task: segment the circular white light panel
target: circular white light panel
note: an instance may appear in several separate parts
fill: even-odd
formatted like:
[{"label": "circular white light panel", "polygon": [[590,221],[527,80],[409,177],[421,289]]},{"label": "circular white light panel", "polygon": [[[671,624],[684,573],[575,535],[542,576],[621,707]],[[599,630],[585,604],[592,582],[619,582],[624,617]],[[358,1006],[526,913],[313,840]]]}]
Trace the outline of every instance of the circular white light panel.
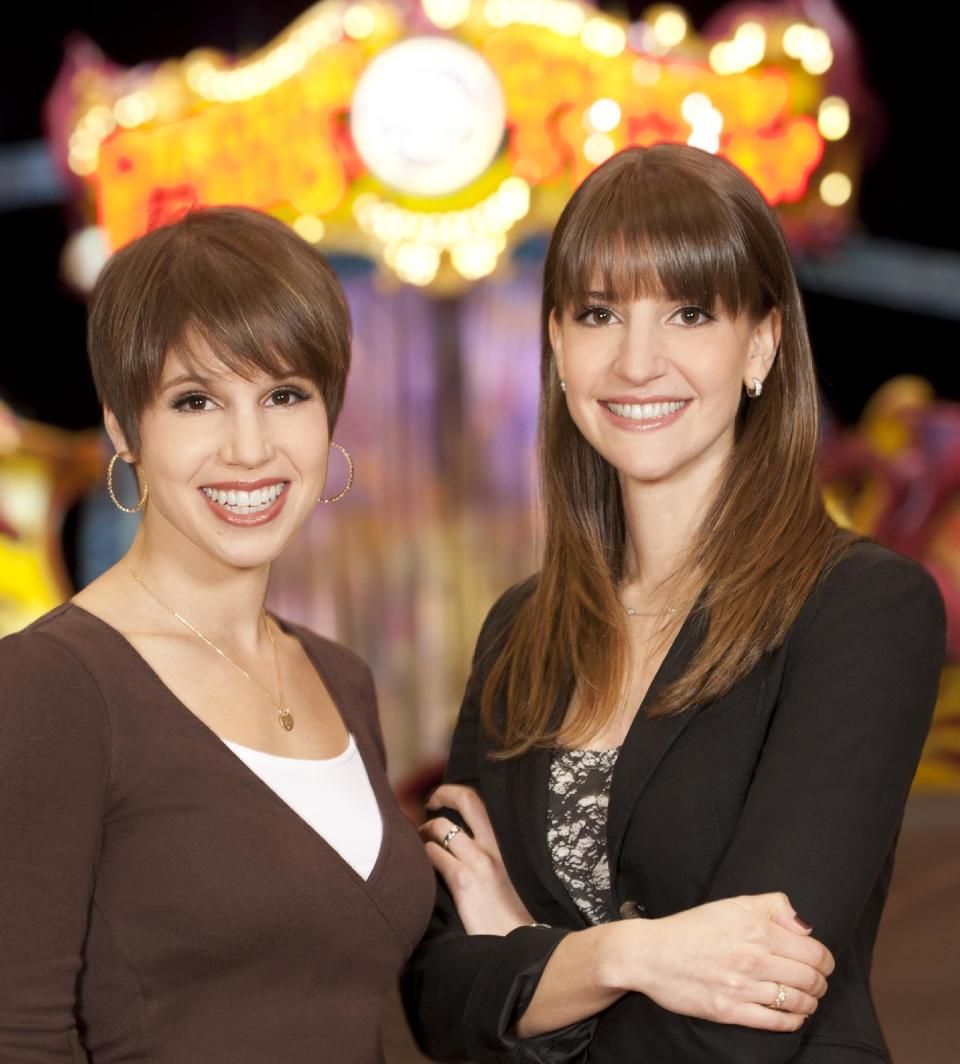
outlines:
[{"label": "circular white light panel", "polygon": [[505,106],[502,90],[492,69],[478,53],[458,42],[440,37],[423,37],[402,41],[376,56],[361,76],[353,97],[351,112],[351,131],[357,150],[370,171],[384,183],[410,195],[447,195],[468,184],[490,165],[502,142],[505,123]]}]

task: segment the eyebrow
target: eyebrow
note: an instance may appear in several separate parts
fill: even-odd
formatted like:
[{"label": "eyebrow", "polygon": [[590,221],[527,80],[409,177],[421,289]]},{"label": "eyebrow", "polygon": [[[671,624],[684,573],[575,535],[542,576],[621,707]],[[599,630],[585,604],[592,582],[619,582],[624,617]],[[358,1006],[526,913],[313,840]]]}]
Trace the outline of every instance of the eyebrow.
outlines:
[{"label": "eyebrow", "polygon": [[196,384],[206,388],[210,388],[213,382],[211,378],[207,378],[193,373],[186,373],[178,376],[167,382],[161,386],[164,391],[189,383]]},{"label": "eyebrow", "polygon": [[[217,374],[211,377],[206,377],[197,373],[184,373],[162,384],[160,390],[165,391],[187,384],[195,384],[208,389],[212,388],[215,384],[226,379],[231,374]],[[305,381],[310,379],[308,375],[293,369],[289,372],[273,378],[274,381],[304,380]]]}]

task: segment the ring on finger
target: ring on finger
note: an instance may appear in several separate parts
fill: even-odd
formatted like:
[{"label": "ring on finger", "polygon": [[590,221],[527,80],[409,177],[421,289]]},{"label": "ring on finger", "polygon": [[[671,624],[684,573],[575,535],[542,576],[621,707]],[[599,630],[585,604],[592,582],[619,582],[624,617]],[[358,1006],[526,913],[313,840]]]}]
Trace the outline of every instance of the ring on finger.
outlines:
[{"label": "ring on finger", "polygon": [[773,1010],[782,1010],[785,1001],[787,990],[786,984],[781,983],[777,983],[777,994],[775,1000],[768,1005],[767,1007]]},{"label": "ring on finger", "polygon": [[441,844],[444,849],[449,851],[449,846],[450,842],[455,836],[461,832],[461,828],[457,826],[453,826],[445,833],[441,840]]}]

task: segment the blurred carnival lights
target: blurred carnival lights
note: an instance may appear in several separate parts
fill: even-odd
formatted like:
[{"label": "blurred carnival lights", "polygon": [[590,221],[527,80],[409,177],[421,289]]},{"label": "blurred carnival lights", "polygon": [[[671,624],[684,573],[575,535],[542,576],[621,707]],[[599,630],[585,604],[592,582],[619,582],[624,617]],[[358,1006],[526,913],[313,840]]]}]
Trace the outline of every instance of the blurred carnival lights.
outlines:
[{"label": "blurred carnival lights", "polygon": [[[626,145],[676,139],[726,156],[746,170],[772,204],[801,203],[803,211],[842,228],[845,206],[853,200],[859,142],[853,140],[850,92],[831,96],[826,78],[835,60],[831,38],[823,28],[798,19],[784,3],[748,17],[718,17],[717,32],[698,37],[680,7],[657,4],[632,25],[576,0],[423,0],[422,15],[443,34],[418,38],[424,24],[393,0],[321,0],[270,44],[240,61],[203,48],[152,70],[86,76],[61,148],[64,162],[96,199],[97,217],[113,247],[197,202],[245,202],[278,212],[308,241],[355,254],[375,253],[400,280],[419,285],[462,283],[490,274],[520,233],[549,229],[564,197],[595,166]],[[365,79],[381,63],[393,63],[408,45],[448,52],[443,61],[403,63],[380,83],[379,98],[371,104]],[[832,158],[830,144],[844,139],[844,156]]]}]

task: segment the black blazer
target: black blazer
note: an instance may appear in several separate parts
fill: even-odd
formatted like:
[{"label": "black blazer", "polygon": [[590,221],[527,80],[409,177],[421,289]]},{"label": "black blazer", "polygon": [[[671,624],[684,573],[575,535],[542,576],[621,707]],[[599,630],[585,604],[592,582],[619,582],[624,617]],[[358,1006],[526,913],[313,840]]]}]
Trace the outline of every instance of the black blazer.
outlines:
[{"label": "black blazer", "polygon": [[[561,1062],[589,1060],[590,1064],[850,1064],[890,1060],[870,996],[869,975],[873,945],[891,874],[894,850],[906,799],[932,714],[945,645],[944,607],[936,585],[921,566],[872,542],[857,541],[820,580],[784,641],[723,698],[669,718],[649,719],[640,707],[616,763],[609,805],[608,844],[614,900],[620,918],[659,918],[718,898],[783,890],[838,961],[816,1015],[796,1034],[774,1033],[692,1019],[666,1011],[642,994],[630,993],[596,1017],[537,1038],[522,1041],[508,1033],[530,998],[549,955],[567,932],[587,925],[552,870],[546,844],[546,809],[550,750],[538,750],[513,761],[493,761],[478,716],[480,690],[496,644],[530,584],[511,589],[495,604],[483,628],[452,745],[446,779],[475,787],[484,800],[513,883],[534,919],[552,927],[518,929],[504,937],[466,935],[442,883],[430,928],[403,975],[402,988],[410,1024],[424,1052],[440,1060]],[[646,695],[681,673],[702,637],[702,626],[690,614]]]}]

